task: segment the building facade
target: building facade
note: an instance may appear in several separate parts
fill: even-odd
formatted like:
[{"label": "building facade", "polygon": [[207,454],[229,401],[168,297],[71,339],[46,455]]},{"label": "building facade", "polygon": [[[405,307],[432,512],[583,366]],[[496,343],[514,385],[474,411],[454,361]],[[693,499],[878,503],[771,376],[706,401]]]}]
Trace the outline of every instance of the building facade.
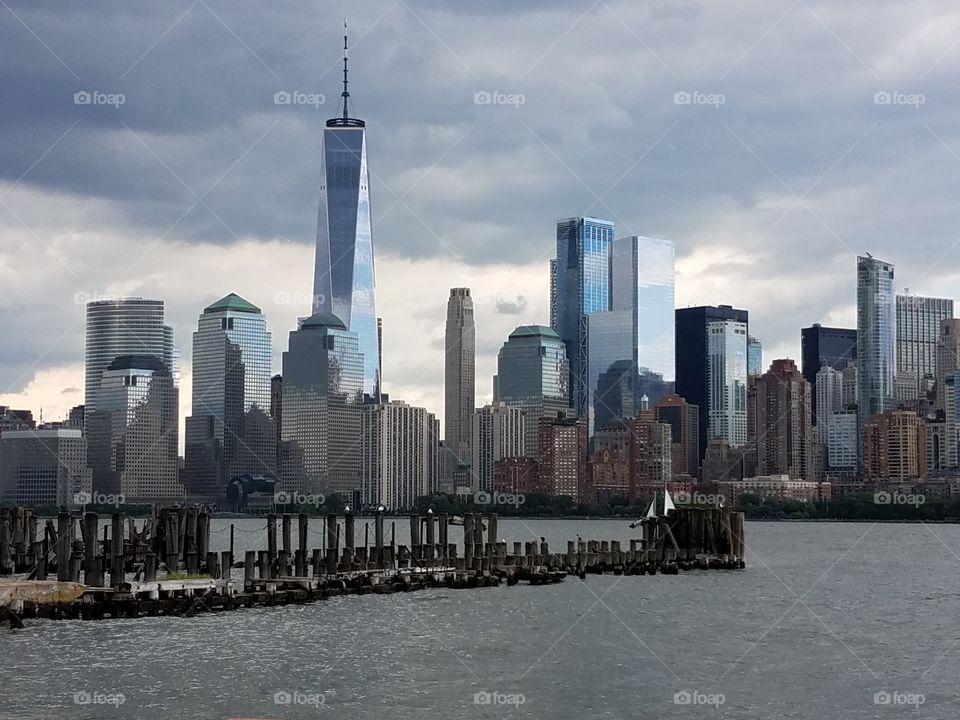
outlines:
[{"label": "building facade", "polygon": [[526,441],[524,412],[520,408],[497,402],[475,410],[472,419],[472,438],[471,445],[472,455],[471,468],[472,487],[474,491],[491,492],[494,488],[495,464],[497,460],[506,457],[519,457],[523,455]]},{"label": "building facade", "polygon": [[758,339],[748,335],[747,344],[747,373],[748,377],[758,377],[764,372],[763,367],[763,349],[762,342]]},{"label": "building facade", "polygon": [[115,358],[103,373],[95,410],[86,413],[87,435],[90,465],[93,471],[94,492],[122,497],[127,503],[175,503],[184,500],[184,490],[179,473],[178,440],[178,390],[166,365],[158,357],[147,355],[126,355]]},{"label": "building facade", "polygon": [[660,399],[654,407],[655,417],[659,422],[669,424],[671,428],[672,462],[672,474],[677,475],[687,475],[697,478],[699,467],[698,449],[699,427],[699,408],[676,394],[669,394]]},{"label": "building facade", "polygon": [[864,459],[867,480],[885,480],[906,481],[924,477],[926,473],[926,442],[924,421],[911,411],[888,410],[874,415],[867,419],[864,429],[865,452]]},{"label": "building facade", "polygon": [[587,434],[586,422],[568,417],[550,418],[540,419],[539,481],[544,493],[554,496],[566,496],[575,500],[579,499],[586,472]]},{"label": "building facade", "polygon": [[857,257],[857,327],[858,349],[858,423],[861,430],[865,425],[867,418],[882,412],[892,405],[896,368],[894,266],[871,256]]},{"label": "building facade", "polygon": [[792,479],[817,480],[814,462],[814,439],[811,416],[812,395],[810,386],[792,359],[781,359],[773,361],[768,371],[756,381],[757,395],[757,437],[756,442],[758,470],[761,475],[789,475]]},{"label": "building facade", "polygon": [[937,375],[938,361],[938,347],[940,343],[940,332],[943,321],[953,318],[953,300],[945,298],[922,297],[910,294],[896,295],[896,363],[897,373],[908,377],[912,384],[912,398],[923,397],[923,382],[926,377],[932,382]]},{"label": "building facade", "polygon": [[707,326],[708,346],[708,383],[709,391],[707,413],[707,430],[709,439],[725,439],[733,448],[747,443],[747,368],[746,364],[747,334],[747,323],[730,320],[711,321]]},{"label": "building facade", "polygon": [[475,407],[476,385],[476,346],[474,308],[469,288],[452,288],[448,300],[445,333],[444,414],[444,445],[447,455],[444,459],[444,471],[448,478],[458,466],[468,465],[471,459],[470,445],[471,441],[472,415]]},{"label": "building facade", "polygon": [[666,423],[658,422],[651,417],[632,419],[628,424],[629,481],[630,491],[627,496],[631,503],[636,501],[638,487],[646,485],[663,485],[672,480],[672,426]]},{"label": "building facade", "polygon": [[941,321],[938,338],[935,401],[935,408],[939,410],[945,410],[946,392],[944,383],[947,376],[960,368],[960,319],[946,319]]},{"label": "building facade", "polygon": [[814,420],[816,424],[818,397],[816,393],[817,374],[824,365],[840,371],[857,359],[857,331],[853,329],[826,327],[816,323],[809,327],[801,329],[801,372],[814,389],[813,404]]},{"label": "building facade", "polygon": [[372,506],[381,505],[392,510],[410,509],[415,506],[417,498],[432,493],[438,488],[440,467],[439,444],[439,422],[435,416],[424,408],[411,406],[401,401],[392,401],[364,406],[362,418],[362,497],[364,503]]},{"label": "building facade", "polygon": [[205,308],[198,321],[198,330],[193,334],[192,414],[186,421],[185,456],[186,492],[191,499],[213,501],[224,498],[227,485],[234,475],[248,474],[272,476],[276,473],[276,433],[271,414],[271,336],[260,309],[233,293]]},{"label": "building facade", "polygon": [[82,504],[85,498],[92,498],[92,472],[88,465],[87,440],[79,429],[5,430],[0,436],[0,503],[22,506],[38,505],[59,506]]},{"label": "building facade", "polygon": [[282,403],[282,435],[280,453],[280,485],[283,490],[308,494],[339,494],[348,498],[361,487],[360,453],[361,419],[364,391],[363,359],[356,334],[348,331],[344,322],[330,313],[318,313],[305,320],[298,330],[290,332],[288,349],[282,357],[283,394]]}]

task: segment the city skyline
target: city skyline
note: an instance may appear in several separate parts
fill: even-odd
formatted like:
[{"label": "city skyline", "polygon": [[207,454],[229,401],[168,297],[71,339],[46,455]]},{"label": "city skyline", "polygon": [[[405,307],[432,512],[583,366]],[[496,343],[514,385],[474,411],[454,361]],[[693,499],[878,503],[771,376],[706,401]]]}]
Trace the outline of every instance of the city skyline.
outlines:
[{"label": "city skyline", "polygon": [[[741,131],[745,106],[729,91],[722,107],[700,108],[674,100],[701,75],[682,72],[683,84],[650,58],[626,27],[642,27],[643,11],[613,3],[582,18],[582,30],[607,33],[615,47],[652,68],[647,85],[617,95],[616,111],[634,102],[656,109],[656,121],[635,128],[624,143],[608,107],[593,121],[611,129],[610,144],[551,134],[555,129],[538,123],[548,99],[537,89],[547,70],[581,72],[547,43],[524,50],[531,73],[515,82],[526,103],[511,108],[475,102],[474,94],[509,89],[511,80],[481,67],[455,81],[463,96],[426,81],[407,97],[390,87],[390,51],[416,47],[446,73],[459,55],[469,68],[475,65],[474,47],[440,8],[421,16],[444,43],[400,7],[385,17],[352,18],[351,80],[361,89],[351,103],[368,122],[377,163],[371,183],[374,234],[381,238],[377,261],[379,309],[384,319],[385,371],[396,395],[442,414],[440,357],[406,358],[396,351],[409,341],[433,348],[442,336],[442,296],[452,284],[470,286],[479,299],[477,325],[489,329],[489,341],[477,349],[478,406],[492,399],[489,386],[499,344],[518,323],[550,323],[545,273],[553,221],[572,213],[612,215],[620,234],[647,234],[672,239],[677,245],[677,307],[726,303],[751,310],[751,331],[763,341],[766,358],[799,357],[795,328],[817,321],[830,326],[855,327],[846,261],[866,249],[890,260],[909,285],[930,296],[949,296],[952,275],[935,261],[952,241],[942,232],[943,247],[903,256],[879,219],[869,229],[834,211],[821,191],[804,199],[828,227],[799,207],[781,222],[778,202],[711,213],[722,184],[709,171],[697,175],[699,198],[682,189],[648,198],[634,191],[671,165],[664,153],[691,139],[690,131],[704,125],[724,139],[721,152],[745,179],[738,189],[745,198],[785,190],[764,164],[791,187],[804,189],[842,157],[838,170],[862,179],[882,133],[870,129],[876,119],[901,128],[920,109],[874,105],[876,77],[858,77],[845,109],[864,122],[794,174]],[[44,409],[47,420],[62,417],[82,394],[82,325],[49,323],[79,298],[138,295],[164,299],[180,352],[181,418],[186,418],[191,391],[189,332],[198,309],[232,291],[261,305],[279,338],[310,310],[323,118],[337,114],[342,29],[339,22],[310,22],[311,33],[293,33],[292,47],[309,42],[309,58],[323,57],[322,74],[308,63],[285,61],[271,73],[256,59],[268,55],[242,12],[229,21],[255,52],[248,55],[234,38],[215,38],[216,46],[244,53],[259,100],[250,100],[206,123],[226,128],[257,110],[265,120],[201,143],[184,128],[173,127],[168,142],[141,118],[146,99],[127,84],[161,71],[148,53],[141,62],[109,55],[93,65],[131,71],[115,89],[128,94],[122,107],[94,107],[51,92],[26,142],[12,142],[0,165],[6,189],[0,233],[26,255],[25,271],[11,282],[20,297],[50,288],[43,303],[6,305],[13,338],[0,387],[0,403]],[[500,136],[514,152],[533,149],[525,161],[534,173],[560,177],[535,196],[536,203],[504,203],[493,227],[476,217],[480,204],[436,183],[462,166],[474,168],[478,142]],[[123,180],[139,170],[159,210],[151,214],[141,189],[132,187],[128,207],[115,186],[83,186],[79,170],[55,177],[53,167],[74,168],[85,139],[98,143],[109,136],[127,143],[107,177]],[[78,71],[79,82],[25,30],[11,38],[24,60],[38,63],[44,79],[69,81],[78,93],[96,90],[96,79]],[[811,286],[761,280],[760,276],[783,279],[790,262],[811,277],[791,243],[813,224],[816,233],[800,246],[820,263]],[[733,77],[758,75],[771,48],[763,43],[743,57],[730,55]],[[74,30],[23,8],[21,18],[41,37]],[[83,253],[106,253],[116,264],[93,265],[68,244],[52,242],[68,233],[84,234]],[[278,100],[297,88],[326,94],[319,107]],[[199,13],[188,13],[180,28],[213,35],[218,25]],[[185,47],[177,31],[152,50],[167,59]],[[573,9],[559,4],[547,17],[547,26],[568,27]],[[229,181],[205,200],[212,213],[193,201],[227,169]],[[950,158],[925,128],[913,121],[911,128],[928,136],[927,155]],[[440,108],[440,138],[413,132],[438,119],[423,107]],[[261,213],[245,188],[262,200],[286,203],[281,212]],[[202,169],[187,161],[205,146],[217,161]],[[773,246],[786,251],[776,267],[757,269]],[[838,43],[826,47],[832,61],[856,64]],[[474,16],[481,25],[503,20],[502,7]],[[502,229],[516,227],[529,242],[506,242]],[[657,54],[672,68],[683,55],[660,47]],[[438,197],[452,199],[450,216],[433,212]],[[158,16],[151,41],[176,19]],[[54,50],[72,68],[77,59],[55,43]],[[19,120],[4,116],[17,138],[25,138]],[[700,215],[677,211],[693,199],[699,203]],[[219,95],[242,96],[232,78]],[[222,193],[229,187],[244,200],[242,208]],[[818,24],[798,8],[790,20]],[[271,154],[283,159],[283,172],[267,161]],[[721,109],[730,132],[712,117]],[[88,201],[91,213],[78,213],[80,201]],[[730,131],[747,142],[761,161],[749,152]],[[273,368],[279,368],[279,347],[274,347]],[[949,141],[941,124],[927,123]],[[519,25],[534,18],[519,10]],[[936,67],[944,73],[953,61],[949,58]],[[940,56],[932,48],[925,69]],[[834,187],[828,174],[818,189]],[[263,175],[283,182],[264,185]],[[41,241],[26,249],[25,237]],[[764,302],[775,290],[778,303]]]}]

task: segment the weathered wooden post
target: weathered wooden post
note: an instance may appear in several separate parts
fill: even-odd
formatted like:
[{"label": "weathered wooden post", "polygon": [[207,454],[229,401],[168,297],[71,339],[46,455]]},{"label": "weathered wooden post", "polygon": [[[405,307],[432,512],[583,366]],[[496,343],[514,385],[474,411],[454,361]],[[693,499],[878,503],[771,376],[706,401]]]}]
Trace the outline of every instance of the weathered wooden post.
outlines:
[{"label": "weathered wooden post", "polygon": [[379,505],[375,514],[375,558],[376,568],[383,569],[383,555],[384,533],[384,514],[385,510],[384,506]]},{"label": "weathered wooden post", "polygon": [[157,556],[152,551],[147,550],[144,561],[143,579],[145,583],[151,583],[156,580],[157,566]]},{"label": "weathered wooden post", "polygon": [[206,558],[206,570],[208,575],[213,579],[221,579],[221,573],[219,565],[218,552],[212,551],[207,553]]},{"label": "weathered wooden post", "polygon": [[[63,582],[69,580],[69,558],[72,539],[70,531],[70,516],[68,512],[59,512],[57,520],[57,539],[56,548],[57,570],[57,580]],[[10,518],[8,513],[5,525],[7,529],[7,563],[9,566],[9,544],[10,540],[9,529]]]},{"label": "weathered wooden post", "polygon": [[465,513],[463,517],[464,541],[464,555],[465,569],[470,570],[472,568],[474,553],[474,534],[473,530],[474,520],[474,513]]},{"label": "weathered wooden post", "polygon": [[355,549],[355,517],[349,506],[345,509],[344,524],[344,549],[343,558],[348,567],[352,568],[354,563]]},{"label": "weathered wooden post", "polygon": [[125,580],[125,564],[123,534],[123,518],[119,512],[114,512],[111,517],[111,578],[111,587],[115,589]]},{"label": "weathered wooden post", "polygon": [[327,515],[326,527],[327,533],[327,553],[326,570],[328,575],[332,575],[336,574],[337,568],[337,558],[338,552],[337,548],[338,534],[338,527],[337,516],[334,512]]},{"label": "weathered wooden post", "polygon": [[[209,550],[210,528],[210,517],[207,509],[202,509],[197,516],[197,524],[196,537],[198,558],[204,561],[208,560]],[[208,567],[207,572],[213,576]]]},{"label": "weathered wooden post", "polygon": [[99,571],[99,565],[97,555],[97,546],[99,537],[98,514],[94,512],[85,512],[81,530],[84,549],[84,583],[89,586],[98,587],[102,586],[103,579]]},{"label": "weathered wooden post", "polygon": [[409,518],[410,534],[410,542],[409,546],[412,559],[416,565],[421,558],[421,538],[420,515],[412,512]]},{"label": "weathered wooden post", "polygon": [[12,542],[11,519],[10,510],[6,508],[0,508],[0,575],[11,575],[14,571],[14,565],[12,551]]},{"label": "weathered wooden post", "polygon": [[282,549],[289,558],[292,554],[292,519],[290,513],[283,513],[282,518]]},{"label": "weathered wooden post", "polygon": [[433,566],[436,554],[436,518],[432,510],[433,509],[429,509],[426,515],[426,560],[429,566]]},{"label": "weathered wooden post", "polygon": [[256,561],[256,551],[250,550],[245,551],[244,564],[244,588],[248,587],[254,579],[254,569]]},{"label": "weathered wooden post", "polygon": [[445,567],[448,563],[448,528],[449,518],[447,513],[439,513],[439,526],[438,539],[441,563]]},{"label": "weathered wooden post", "polygon": [[267,535],[268,547],[267,551],[270,563],[273,564],[277,556],[277,517],[275,513],[269,513],[267,517]]}]

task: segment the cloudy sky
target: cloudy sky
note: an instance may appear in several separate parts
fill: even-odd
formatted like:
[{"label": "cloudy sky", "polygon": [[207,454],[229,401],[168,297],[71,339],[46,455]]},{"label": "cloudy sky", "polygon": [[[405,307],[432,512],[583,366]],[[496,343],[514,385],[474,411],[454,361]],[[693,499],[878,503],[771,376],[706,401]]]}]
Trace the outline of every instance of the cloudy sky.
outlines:
[{"label": "cloudy sky", "polygon": [[[764,341],[766,358],[799,356],[799,328],[816,321],[849,326],[855,322],[855,256],[866,251],[896,264],[898,286],[921,294],[954,295],[958,233],[960,11],[953,2],[726,0],[706,2],[369,0],[365,2],[210,0],[126,1],[0,0],[0,403],[40,410],[54,420],[83,399],[84,300],[125,294],[163,298],[180,347],[182,412],[189,413],[191,335],[203,306],[233,290],[263,308],[273,333],[275,370],[297,316],[309,313],[322,121],[338,112],[342,22],[350,20],[353,112],[367,121],[379,312],[384,317],[384,387],[391,395],[441,412],[443,319],[449,286],[470,285],[477,300],[478,401],[489,398],[497,348],[517,324],[547,321],[547,267],[558,217],[590,214],[615,220],[618,234],[660,235],[676,242],[678,305],[729,303],[750,310],[751,332]],[[298,93],[304,104],[275,104],[280,92]],[[493,93],[494,102],[476,103],[477,93]]]}]

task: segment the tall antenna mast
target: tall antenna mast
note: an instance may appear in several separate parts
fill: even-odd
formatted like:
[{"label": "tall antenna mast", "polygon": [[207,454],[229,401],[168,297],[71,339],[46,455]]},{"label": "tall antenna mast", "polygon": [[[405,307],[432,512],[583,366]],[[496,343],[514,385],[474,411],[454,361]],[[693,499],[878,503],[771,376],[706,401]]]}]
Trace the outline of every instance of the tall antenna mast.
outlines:
[{"label": "tall antenna mast", "polygon": [[345,120],[349,118],[348,109],[348,101],[350,95],[348,89],[348,62],[347,23],[345,19],[344,24],[344,37],[343,76],[343,90],[342,94],[343,102],[343,119]]}]

